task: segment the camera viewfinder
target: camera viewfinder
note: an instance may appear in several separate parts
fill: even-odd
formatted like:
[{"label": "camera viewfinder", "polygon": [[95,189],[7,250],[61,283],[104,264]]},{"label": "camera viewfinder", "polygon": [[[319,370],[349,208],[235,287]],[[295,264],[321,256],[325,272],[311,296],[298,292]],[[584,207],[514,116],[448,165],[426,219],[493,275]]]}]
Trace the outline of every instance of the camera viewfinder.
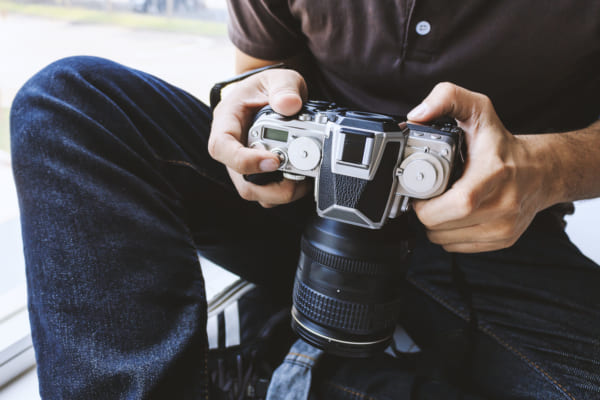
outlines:
[{"label": "camera viewfinder", "polygon": [[344,145],[341,160],[345,162],[365,166],[369,166],[373,144],[373,138],[363,134],[358,134],[351,132],[343,131],[344,137]]}]

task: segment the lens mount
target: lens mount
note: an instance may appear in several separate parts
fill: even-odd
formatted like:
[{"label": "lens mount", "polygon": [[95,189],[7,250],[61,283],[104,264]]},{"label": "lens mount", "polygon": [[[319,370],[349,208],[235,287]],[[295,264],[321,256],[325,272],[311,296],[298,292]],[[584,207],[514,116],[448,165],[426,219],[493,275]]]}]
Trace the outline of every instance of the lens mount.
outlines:
[{"label": "lens mount", "polygon": [[305,341],[318,348],[322,349],[331,354],[344,357],[349,357],[362,358],[371,356],[382,351],[389,346],[393,337],[393,333],[386,332],[376,337],[372,335],[363,337],[357,336],[345,336],[336,331],[328,330],[322,326],[316,324],[309,319],[305,318],[295,307],[292,307],[292,327],[297,334]]}]

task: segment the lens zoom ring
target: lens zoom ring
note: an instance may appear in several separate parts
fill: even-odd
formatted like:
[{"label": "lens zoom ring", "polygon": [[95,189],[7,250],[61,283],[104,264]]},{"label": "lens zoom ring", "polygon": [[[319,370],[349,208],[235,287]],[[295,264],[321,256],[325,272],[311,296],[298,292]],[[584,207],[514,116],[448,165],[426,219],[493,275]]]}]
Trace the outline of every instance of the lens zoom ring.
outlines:
[{"label": "lens zoom ring", "polygon": [[393,265],[381,263],[377,263],[353,259],[341,256],[337,256],[319,249],[310,244],[305,238],[302,238],[301,244],[302,250],[308,258],[321,264],[336,270],[343,272],[363,274],[374,275],[391,274],[399,267]]},{"label": "lens zoom ring", "polygon": [[321,294],[313,290],[300,281],[296,280],[294,291],[294,304],[297,310],[305,316],[316,323],[353,333],[364,333],[387,328],[391,326],[395,325],[398,312],[399,304],[397,301],[386,304],[380,304],[381,310],[374,315],[373,305],[355,303],[338,300]]}]

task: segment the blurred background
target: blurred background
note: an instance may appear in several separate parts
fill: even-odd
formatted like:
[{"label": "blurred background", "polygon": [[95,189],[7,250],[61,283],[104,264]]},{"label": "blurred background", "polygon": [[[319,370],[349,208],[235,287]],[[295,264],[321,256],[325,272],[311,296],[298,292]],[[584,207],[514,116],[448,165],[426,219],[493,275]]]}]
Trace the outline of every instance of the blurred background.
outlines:
[{"label": "blurred background", "polygon": [[[188,91],[207,103],[209,91],[213,83],[233,75],[233,48],[227,37],[225,0],[74,0],[14,1],[0,0],[0,400],[20,400],[39,399],[26,307],[25,280],[17,201],[10,167],[9,144],[9,107],[16,93],[25,81],[44,66],[63,57],[75,55],[92,55],[104,57],[154,74]],[[568,218],[568,233],[585,254],[600,263],[600,248],[594,238],[595,228],[600,225],[600,200],[578,202],[576,215]],[[215,292],[223,278],[220,274],[218,278],[207,277],[207,290]]]}]

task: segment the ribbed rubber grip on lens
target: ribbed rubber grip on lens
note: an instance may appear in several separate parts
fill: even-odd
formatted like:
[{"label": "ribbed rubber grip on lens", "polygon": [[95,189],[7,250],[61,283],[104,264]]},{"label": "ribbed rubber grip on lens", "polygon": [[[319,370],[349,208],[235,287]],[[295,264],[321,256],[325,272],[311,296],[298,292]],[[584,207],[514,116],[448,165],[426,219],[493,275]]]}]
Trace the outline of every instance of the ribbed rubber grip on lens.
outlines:
[{"label": "ribbed rubber grip on lens", "polygon": [[397,272],[397,266],[386,263],[379,263],[335,255],[321,250],[313,245],[303,237],[301,243],[302,252],[311,260],[328,267],[342,272],[373,275],[385,275]]},{"label": "ribbed rubber grip on lens", "polygon": [[399,300],[388,303],[372,304],[363,304],[339,300],[319,293],[298,280],[296,280],[294,287],[294,304],[297,311],[316,323],[351,333],[362,334],[385,329],[395,325],[399,309]]}]

